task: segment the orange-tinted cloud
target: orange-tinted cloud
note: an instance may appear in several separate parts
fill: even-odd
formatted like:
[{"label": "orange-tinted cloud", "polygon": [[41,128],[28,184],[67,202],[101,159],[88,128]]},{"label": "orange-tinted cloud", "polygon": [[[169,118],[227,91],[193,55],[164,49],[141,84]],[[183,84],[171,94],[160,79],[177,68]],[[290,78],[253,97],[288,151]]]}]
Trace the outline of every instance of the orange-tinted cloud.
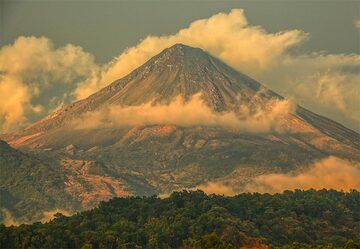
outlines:
[{"label": "orange-tinted cloud", "polygon": [[207,194],[216,194],[220,195],[233,196],[237,194],[237,192],[233,190],[233,188],[220,182],[209,182],[202,185],[198,185],[197,187],[193,188],[193,190],[201,190]]},{"label": "orange-tinted cloud", "polygon": [[317,161],[305,168],[302,172],[287,174],[269,174],[256,177],[252,183],[247,186],[247,190],[253,192],[281,192],[285,190],[304,189],[324,189],[322,188],[347,191],[354,189],[360,190],[360,164],[357,162],[353,162],[335,157],[331,156],[330,157]]},{"label": "orange-tinted cloud", "polygon": [[70,100],[69,96],[76,86],[76,82],[84,80],[97,68],[93,56],[83,51],[81,47],[75,46],[69,44],[59,48],[55,48],[51,41],[44,37],[24,37],[20,36],[12,45],[5,46],[0,49],[0,133],[10,131],[15,129],[27,122],[27,120],[33,116],[43,116],[53,108],[55,108],[67,98]]},{"label": "orange-tinted cloud", "polygon": [[203,102],[200,93],[193,96],[190,100],[186,102],[180,97],[176,98],[168,104],[156,104],[149,103],[136,106],[111,106],[94,112],[90,112],[75,120],[71,127],[75,127],[79,129],[89,129],[103,127],[148,125],[157,124],[170,124],[182,126],[218,126],[226,128],[249,132],[259,132],[282,131],[282,123],[284,119],[294,112],[295,106],[291,100],[271,100],[263,108],[257,107],[251,114],[247,106],[243,106],[239,111],[240,113],[231,112],[217,113],[215,112]]},{"label": "orange-tinted cloud", "polygon": [[15,79],[12,79],[6,76],[0,76],[0,132],[3,131],[11,130],[11,128],[16,127],[18,123],[23,123],[26,119],[25,115],[26,109],[29,105],[31,97],[28,87],[24,85],[20,82]]},{"label": "orange-tinted cloud", "polygon": [[71,213],[65,210],[59,209],[53,209],[55,210],[45,211],[42,214],[42,218],[38,219],[24,220],[19,220],[13,217],[11,213],[9,211],[5,210],[1,210],[5,217],[3,223],[6,226],[18,226],[22,224],[31,224],[35,222],[39,222],[44,223],[48,222],[54,219],[55,218],[55,214],[60,213],[65,216],[69,216],[72,214]]},{"label": "orange-tinted cloud", "polygon": [[354,22],[355,27],[358,29],[360,29],[360,19],[356,19]]},{"label": "orange-tinted cloud", "polygon": [[316,161],[309,165],[304,166],[301,172],[297,171],[286,174],[277,173],[261,175],[249,180],[251,181],[243,186],[241,185],[235,186],[233,182],[230,184],[217,179],[192,188],[193,189],[199,189],[208,194],[221,194],[231,196],[244,192],[277,193],[281,193],[285,190],[291,190],[300,189],[304,190],[313,189],[334,189],[340,191],[348,191],[353,189],[360,190],[360,164],[357,162],[353,162],[335,157],[331,156],[321,160]]}]

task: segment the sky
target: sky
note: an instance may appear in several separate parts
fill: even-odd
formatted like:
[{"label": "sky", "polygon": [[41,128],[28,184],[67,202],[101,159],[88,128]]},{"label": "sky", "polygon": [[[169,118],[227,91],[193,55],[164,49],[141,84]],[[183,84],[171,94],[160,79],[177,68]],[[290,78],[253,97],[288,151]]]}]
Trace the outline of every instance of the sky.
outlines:
[{"label": "sky", "polygon": [[359,132],[360,112],[359,94],[360,74],[360,1],[297,1],[293,0],[281,1],[170,1],[85,1],[60,1],[0,0],[0,132],[7,132],[24,126],[44,116],[60,106],[85,97],[126,74],[166,47],[178,42],[202,48],[242,72],[247,74],[283,95],[293,99],[298,103],[316,112],[331,118]]},{"label": "sky", "polygon": [[311,40],[305,44],[303,49],[307,51],[316,51],[325,50],[332,53],[359,53],[359,34],[353,24],[359,17],[360,5],[359,1],[338,0],[316,1],[301,1],[289,0],[267,1],[263,0],[239,1],[188,0],[182,1],[162,0],[124,1],[76,0],[72,1],[62,0],[43,0],[37,1],[21,0],[1,0],[1,21],[0,46],[12,43],[19,36],[24,35],[45,36],[53,40],[56,45],[61,46],[69,43],[78,45],[95,55],[97,61],[104,63],[111,59],[126,48],[134,45],[148,35],[158,35],[171,34],[188,25],[195,20],[209,17],[220,12],[227,12],[235,8],[241,8],[245,10],[247,18],[251,24],[263,26],[268,32],[277,32],[292,29],[301,29],[311,34]]}]

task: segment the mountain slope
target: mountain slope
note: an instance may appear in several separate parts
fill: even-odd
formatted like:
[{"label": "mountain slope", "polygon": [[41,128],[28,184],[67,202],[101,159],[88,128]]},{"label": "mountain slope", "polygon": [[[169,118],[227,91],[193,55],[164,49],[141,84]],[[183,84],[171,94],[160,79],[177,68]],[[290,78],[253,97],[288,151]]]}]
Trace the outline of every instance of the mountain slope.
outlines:
[{"label": "mountain slope", "polygon": [[[177,44],[157,55],[122,79],[117,80],[89,97],[64,107],[23,130],[1,136],[12,146],[36,154],[41,160],[51,160],[67,170],[67,182],[71,182],[72,188],[65,190],[85,208],[96,205],[98,201],[120,195],[166,193],[185,188],[190,188],[228,176],[233,176],[232,182],[236,182],[236,189],[240,191],[253,177],[268,173],[297,171],[316,160],[334,156],[354,161],[360,162],[359,134],[331,120],[316,114],[299,106],[282,116],[282,109],[276,109],[274,118],[256,119],[274,114],[269,103],[284,103],[285,99],[254,80],[236,71],[200,49]],[[182,125],[175,122],[149,122],[120,125],[132,117],[132,111],[127,115],[111,112],[112,108],[131,110],[139,108],[141,114],[157,106],[170,106],[179,96],[184,100],[179,107],[191,102],[193,98],[199,95],[204,106],[191,106],[184,115],[179,114],[177,120],[186,120],[198,114],[198,109],[205,109],[212,119],[228,120],[229,115],[239,124],[249,126],[269,126],[268,129],[257,131],[215,124],[207,125],[207,120],[191,125]],[[105,113],[110,116],[111,120],[105,120],[105,126],[91,125],[95,121],[91,117]],[[271,122],[280,123],[280,130],[271,126]],[[101,189],[101,195],[96,195],[96,189]],[[169,108],[164,116],[172,115]],[[79,128],[75,122],[86,125]],[[116,119],[117,123],[113,124],[111,119]],[[156,115],[158,108],[151,113]],[[79,195],[82,191],[89,194]],[[90,183],[92,190],[86,187]],[[143,106],[148,108],[141,112]],[[76,177],[73,181],[69,177]]]},{"label": "mountain slope", "polygon": [[[87,160],[73,160],[69,158],[64,158],[60,160],[48,156],[41,158],[41,155],[36,155],[22,152],[11,147],[5,142],[0,139],[0,221],[10,224],[35,221],[50,215],[57,211],[70,213],[95,206],[102,200],[108,200],[113,197],[118,196],[124,196],[132,194],[131,190],[125,186],[124,179],[119,177],[115,178],[110,176],[107,168],[100,163]],[[141,188],[146,190],[146,185]]]}]

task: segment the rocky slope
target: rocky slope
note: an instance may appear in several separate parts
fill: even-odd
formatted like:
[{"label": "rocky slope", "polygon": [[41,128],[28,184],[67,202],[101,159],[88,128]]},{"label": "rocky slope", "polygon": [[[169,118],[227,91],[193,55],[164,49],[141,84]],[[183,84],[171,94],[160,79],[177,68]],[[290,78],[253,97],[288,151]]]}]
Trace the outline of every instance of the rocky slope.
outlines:
[{"label": "rocky slope", "polygon": [[107,200],[116,196],[123,196],[131,194],[131,192],[126,192],[124,184],[121,179],[105,176],[104,168],[100,168],[98,164],[92,161],[78,160],[73,160],[69,158],[65,158],[59,161],[57,159],[41,158],[32,154],[22,152],[11,147],[5,142],[0,140],[0,222],[4,222],[8,225],[40,220],[55,212],[61,212],[70,213],[87,208],[92,207],[102,200]]}]

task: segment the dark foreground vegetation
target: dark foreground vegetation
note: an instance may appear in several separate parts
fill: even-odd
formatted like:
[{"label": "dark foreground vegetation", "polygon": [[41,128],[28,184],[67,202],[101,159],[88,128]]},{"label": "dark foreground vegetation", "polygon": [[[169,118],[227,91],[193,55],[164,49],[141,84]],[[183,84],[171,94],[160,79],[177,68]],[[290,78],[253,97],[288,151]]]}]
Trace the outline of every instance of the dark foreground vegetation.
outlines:
[{"label": "dark foreground vegetation", "polygon": [[76,214],[69,218],[57,213],[55,220],[45,224],[37,223],[15,227],[6,227],[0,224],[0,248],[145,248],[301,248],[358,248],[360,235],[360,192],[356,191],[346,193],[329,190],[314,191],[316,190],[303,191],[297,190],[274,195],[264,194],[242,194],[232,197],[227,197],[216,195],[207,195],[200,191],[190,192],[175,192],[169,198],[161,199],[154,197],[139,197],[117,198],[105,203],[101,203],[98,208]]}]

